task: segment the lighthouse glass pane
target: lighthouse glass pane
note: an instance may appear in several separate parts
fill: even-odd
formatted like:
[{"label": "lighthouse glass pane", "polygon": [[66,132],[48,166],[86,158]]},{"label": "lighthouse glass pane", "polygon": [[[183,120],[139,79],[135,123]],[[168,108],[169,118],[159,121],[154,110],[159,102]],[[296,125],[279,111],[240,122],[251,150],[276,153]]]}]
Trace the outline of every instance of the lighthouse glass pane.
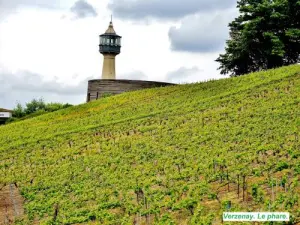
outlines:
[{"label": "lighthouse glass pane", "polygon": [[114,40],[112,38],[111,40],[111,44],[113,45],[114,44]]},{"label": "lighthouse glass pane", "polygon": [[106,44],[109,44],[110,43],[110,39],[108,37],[106,40]]}]

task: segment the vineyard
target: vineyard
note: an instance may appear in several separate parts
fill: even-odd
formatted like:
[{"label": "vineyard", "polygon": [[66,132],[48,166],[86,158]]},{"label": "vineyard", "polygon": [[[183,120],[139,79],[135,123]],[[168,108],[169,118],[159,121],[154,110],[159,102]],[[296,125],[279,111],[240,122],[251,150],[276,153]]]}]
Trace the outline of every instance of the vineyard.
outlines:
[{"label": "vineyard", "polygon": [[[300,65],[294,65],[272,70],[250,74],[245,76],[199,83],[157,88],[127,93],[102,99],[0,127],[0,191],[12,185],[18,188],[24,200],[24,215],[15,219],[13,224],[65,224],[166,225],[190,225],[233,224],[222,222],[222,212],[227,211],[265,211],[290,212],[291,218],[290,224],[300,223]],[[285,224],[268,222],[264,224]]]}]

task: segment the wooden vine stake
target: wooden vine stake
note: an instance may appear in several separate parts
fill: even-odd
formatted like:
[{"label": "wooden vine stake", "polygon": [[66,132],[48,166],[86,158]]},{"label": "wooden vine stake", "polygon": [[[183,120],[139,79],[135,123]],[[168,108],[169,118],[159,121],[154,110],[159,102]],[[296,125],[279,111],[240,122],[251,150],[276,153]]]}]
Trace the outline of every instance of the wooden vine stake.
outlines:
[{"label": "wooden vine stake", "polygon": [[228,185],[227,186],[228,192],[230,192],[230,188],[229,175],[228,168],[227,171],[227,177]]},{"label": "wooden vine stake", "polygon": [[244,174],[243,176],[243,201],[245,201],[245,194],[246,184],[245,180],[246,176]]},{"label": "wooden vine stake", "polygon": [[59,205],[56,203],[54,206],[54,210],[53,221],[55,222],[57,218],[59,211]]},{"label": "wooden vine stake", "polygon": [[272,185],[271,189],[272,193],[271,194],[272,204],[274,201],[274,192],[273,183],[273,179],[272,181]]},{"label": "wooden vine stake", "polygon": [[237,190],[238,200],[240,197],[240,186],[239,179],[239,175],[237,175],[237,180],[238,184],[236,185],[238,185]]}]

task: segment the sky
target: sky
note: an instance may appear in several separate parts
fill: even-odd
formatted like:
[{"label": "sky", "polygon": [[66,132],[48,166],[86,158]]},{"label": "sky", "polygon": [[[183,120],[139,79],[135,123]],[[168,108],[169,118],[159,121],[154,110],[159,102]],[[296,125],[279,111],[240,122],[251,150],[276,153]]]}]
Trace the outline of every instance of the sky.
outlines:
[{"label": "sky", "polygon": [[215,59],[224,52],[226,41],[229,37],[228,23],[238,16],[235,0],[109,0],[0,0],[0,108],[14,108],[18,102],[24,104],[35,98],[42,98],[47,102],[58,102],[76,104],[84,103],[86,99],[88,79],[101,79],[103,57],[99,52],[99,35],[106,31],[112,14],[114,27],[118,35],[122,36],[122,43],[121,54],[116,57],[116,73],[117,79],[128,79],[162,81],[182,84],[208,80],[226,78],[224,75],[220,75],[219,66]]}]

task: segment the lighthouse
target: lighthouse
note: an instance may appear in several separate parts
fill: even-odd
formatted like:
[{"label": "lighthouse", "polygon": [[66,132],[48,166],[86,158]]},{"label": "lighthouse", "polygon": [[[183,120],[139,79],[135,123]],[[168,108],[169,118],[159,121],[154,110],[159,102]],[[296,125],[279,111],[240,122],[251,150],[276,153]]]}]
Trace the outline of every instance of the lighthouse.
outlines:
[{"label": "lighthouse", "polygon": [[[121,46],[121,36],[117,35],[114,29],[112,19],[109,24],[108,28],[104,34],[100,35],[99,51],[103,56],[104,60],[103,61],[102,75],[101,79],[97,79],[89,80],[88,83],[87,95],[86,102],[88,102],[103,98],[111,95],[115,95],[120,94],[124,92],[133,91],[150,88],[170,86],[175,84],[154,81],[138,80],[116,79],[115,59],[118,54],[120,54]],[[124,71],[120,72],[124,74]],[[142,56],[139,57],[142,58]]]},{"label": "lighthouse", "polygon": [[121,36],[117,35],[114,29],[112,21],[112,19],[109,24],[108,28],[104,34],[100,35],[100,37],[99,52],[103,55],[104,59],[103,62],[102,75],[102,79],[116,79],[115,59],[118,54],[120,54],[121,46]]}]

